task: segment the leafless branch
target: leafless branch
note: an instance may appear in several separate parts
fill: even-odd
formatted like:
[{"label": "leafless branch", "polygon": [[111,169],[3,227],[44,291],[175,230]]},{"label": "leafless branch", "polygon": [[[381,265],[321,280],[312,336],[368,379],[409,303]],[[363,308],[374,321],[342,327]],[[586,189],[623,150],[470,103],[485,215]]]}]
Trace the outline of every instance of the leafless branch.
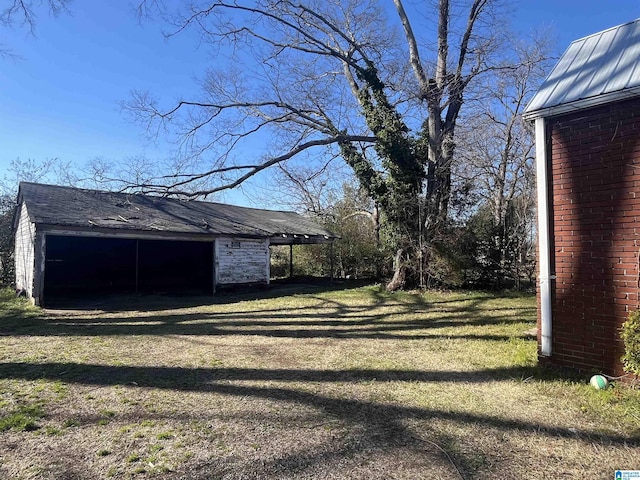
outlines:
[{"label": "leafless branch", "polygon": [[[191,198],[198,197],[205,197],[216,192],[234,188],[264,170],[294,157],[302,152],[312,148],[345,142],[375,142],[375,138],[367,136],[354,136],[340,135],[332,137],[308,141],[300,144],[283,154],[268,159],[260,163],[236,165],[217,168],[196,174],[182,174],[178,176],[167,175],[156,178],[155,182],[142,183],[126,182],[127,185],[125,189],[136,190],[147,193],[178,195]],[[241,172],[247,171],[233,180],[216,187],[191,191],[182,189],[182,187],[199,179],[230,172]],[[164,182],[158,182],[158,180],[169,180],[174,178],[178,181],[168,183]]]}]

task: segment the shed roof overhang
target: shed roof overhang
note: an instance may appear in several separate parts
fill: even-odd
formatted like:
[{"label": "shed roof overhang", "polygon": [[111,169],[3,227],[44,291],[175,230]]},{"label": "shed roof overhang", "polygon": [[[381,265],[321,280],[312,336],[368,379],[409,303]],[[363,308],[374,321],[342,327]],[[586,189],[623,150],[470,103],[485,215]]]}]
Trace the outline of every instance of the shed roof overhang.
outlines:
[{"label": "shed roof overhang", "polygon": [[270,245],[291,245],[314,244],[324,244],[332,242],[340,237],[336,236],[330,237],[331,236],[305,235],[290,235],[283,234],[270,237]]}]

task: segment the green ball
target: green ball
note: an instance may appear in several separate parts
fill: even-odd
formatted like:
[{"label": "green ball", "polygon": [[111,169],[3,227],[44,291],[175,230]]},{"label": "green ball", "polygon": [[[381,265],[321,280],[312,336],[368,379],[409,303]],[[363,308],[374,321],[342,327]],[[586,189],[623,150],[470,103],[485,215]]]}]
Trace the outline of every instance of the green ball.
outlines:
[{"label": "green ball", "polygon": [[607,379],[602,375],[593,375],[590,380],[590,383],[594,388],[599,390],[604,389],[607,387],[608,383]]}]

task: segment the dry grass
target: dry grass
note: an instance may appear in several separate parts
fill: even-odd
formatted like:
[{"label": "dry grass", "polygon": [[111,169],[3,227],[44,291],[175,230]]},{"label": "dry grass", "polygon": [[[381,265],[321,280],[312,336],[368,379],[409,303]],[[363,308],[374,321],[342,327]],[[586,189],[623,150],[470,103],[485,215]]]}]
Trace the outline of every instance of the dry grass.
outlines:
[{"label": "dry grass", "polygon": [[522,333],[534,326],[535,304],[533,297],[503,297],[480,293],[385,294],[375,286],[346,290],[266,293],[218,297],[209,305],[143,298],[110,310],[76,310],[40,311],[4,295],[0,300],[0,441],[0,477],[25,479],[96,478],[268,478],[377,479],[613,478],[614,469],[640,469],[640,396],[637,391],[619,387],[597,393],[580,380],[557,377],[536,368],[535,341]]}]

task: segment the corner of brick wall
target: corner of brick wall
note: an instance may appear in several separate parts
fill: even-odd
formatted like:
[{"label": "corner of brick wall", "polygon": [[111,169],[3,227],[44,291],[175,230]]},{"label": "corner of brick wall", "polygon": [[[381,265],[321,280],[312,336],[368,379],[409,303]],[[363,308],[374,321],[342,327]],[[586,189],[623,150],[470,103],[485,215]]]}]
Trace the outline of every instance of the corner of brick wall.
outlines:
[{"label": "corner of brick wall", "polygon": [[634,99],[548,119],[549,158],[552,243],[552,263],[556,277],[553,290],[553,355],[540,361],[547,364],[615,375],[623,374],[620,358],[624,350],[619,334],[619,329],[630,311],[638,307],[638,255],[640,248],[640,99]]}]

